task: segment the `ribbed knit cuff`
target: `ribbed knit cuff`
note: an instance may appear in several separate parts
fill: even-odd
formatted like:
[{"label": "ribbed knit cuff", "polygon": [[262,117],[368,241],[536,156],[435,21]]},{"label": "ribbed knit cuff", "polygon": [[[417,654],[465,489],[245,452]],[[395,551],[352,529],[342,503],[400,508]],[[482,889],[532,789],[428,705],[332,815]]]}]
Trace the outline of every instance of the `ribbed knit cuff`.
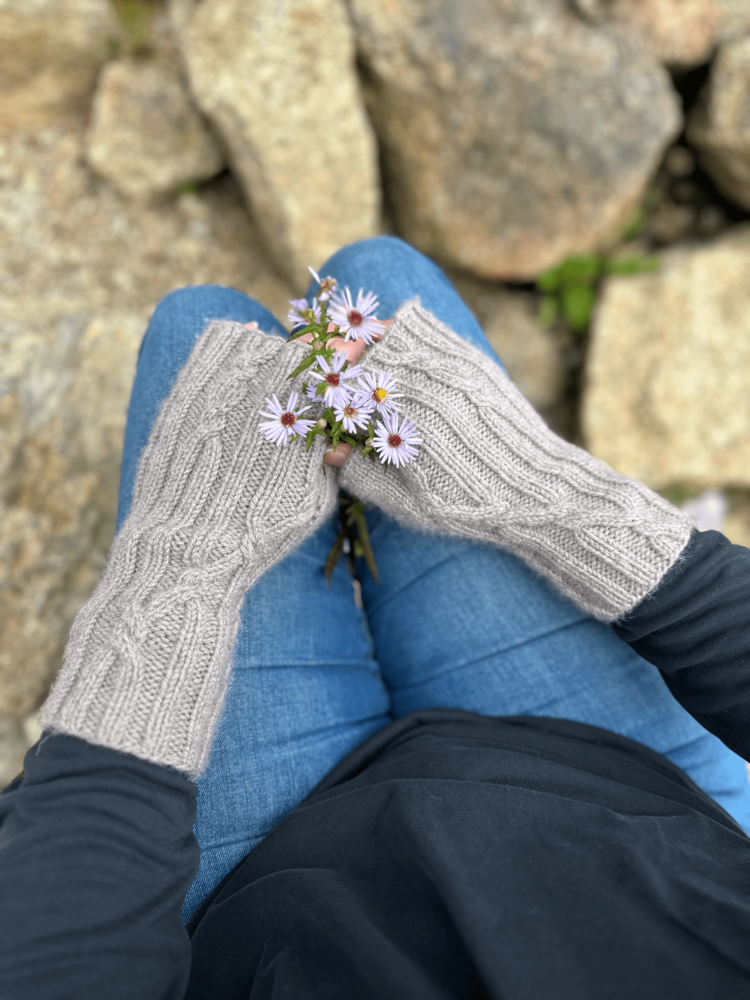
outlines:
[{"label": "ribbed knit cuff", "polygon": [[621,617],[656,587],[688,542],[693,527],[689,517],[640,483],[614,471],[583,450],[553,434],[502,370],[478,349],[465,342],[414,301],[400,309],[384,338],[367,353],[370,366],[393,373],[402,396],[400,410],[414,420],[423,441],[418,458],[403,468],[381,468],[353,453],[340,473],[340,483],[349,491],[412,526],[493,543],[518,556],[555,583],[560,590],[593,615],[608,622]]},{"label": "ribbed knit cuff", "polygon": [[41,726],[195,774],[203,770],[227,686],[231,659],[245,592],[260,576],[304,539],[332,512],[336,497],[336,479],[322,474],[323,438],[307,453],[297,445],[278,447],[261,437],[259,427],[266,397],[276,393],[285,404],[290,391],[302,386],[285,378],[305,355],[305,348],[230,322],[216,322],[201,335],[157,419],[139,465],[130,512],[112,547],[103,579],[74,622],[62,670],[42,711]]}]

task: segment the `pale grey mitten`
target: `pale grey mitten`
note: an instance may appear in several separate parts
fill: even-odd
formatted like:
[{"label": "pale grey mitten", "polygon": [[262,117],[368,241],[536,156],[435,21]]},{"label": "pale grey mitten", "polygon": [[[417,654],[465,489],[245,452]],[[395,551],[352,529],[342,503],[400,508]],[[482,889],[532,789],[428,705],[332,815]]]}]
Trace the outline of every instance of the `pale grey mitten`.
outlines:
[{"label": "pale grey mitten", "polygon": [[602,620],[615,620],[631,609],[656,586],[687,544],[693,525],[688,517],[642,484],[610,469],[585,451],[562,440],[551,431],[497,364],[475,347],[465,342],[414,301],[400,309],[382,341],[369,350],[363,363],[367,368],[392,372],[400,392],[399,410],[415,422],[422,441],[418,457],[403,468],[384,467],[353,453],[339,473],[340,485],[359,498],[373,503],[403,523],[419,528],[494,543],[525,560],[583,608]]},{"label": "pale grey mitten", "polygon": [[324,441],[320,436],[309,453],[296,442],[279,448],[258,433],[266,398],[275,393],[285,406],[291,390],[301,391],[301,379],[285,379],[307,352],[305,347],[226,321],[212,323],[198,340],[161,410],[139,464],[129,515],[114,541],[102,582],[74,621],[61,672],[41,713],[43,729],[67,734],[193,774],[203,770],[227,686],[232,653],[245,591],[267,570],[303,540],[332,512],[336,501],[336,477],[322,472]]}]

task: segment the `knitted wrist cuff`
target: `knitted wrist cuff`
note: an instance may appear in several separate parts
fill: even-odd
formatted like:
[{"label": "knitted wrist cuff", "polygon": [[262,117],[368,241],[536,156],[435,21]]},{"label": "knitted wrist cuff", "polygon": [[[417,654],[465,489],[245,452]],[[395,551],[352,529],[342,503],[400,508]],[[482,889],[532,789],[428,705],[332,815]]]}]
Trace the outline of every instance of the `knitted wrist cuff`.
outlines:
[{"label": "knitted wrist cuff", "polygon": [[303,448],[277,447],[259,436],[265,397],[277,393],[285,403],[290,391],[301,387],[285,378],[305,355],[305,348],[233,323],[217,322],[202,333],[163,406],[140,461],[130,513],[113,544],[102,581],[73,624],[63,667],[42,712],[41,726],[195,774],[203,770],[225,692],[244,593],[260,575],[292,549],[332,511],[336,495],[336,478],[322,475],[323,440],[306,454]]},{"label": "knitted wrist cuff", "polygon": [[495,543],[525,560],[583,608],[602,620],[616,620],[640,602],[659,582],[688,542],[693,524],[687,516],[640,483],[613,471],[588,453],[554,435],[515,386],[489,357],[465,342],[414,301],[401,308],[383,340],[367,353],[371,366],[392,372],[403,395],[401,408],[416,424],[423,442],[418,459],[401,469],[381,469],[353,454],[341,472],[343,487],[412,526]]}]

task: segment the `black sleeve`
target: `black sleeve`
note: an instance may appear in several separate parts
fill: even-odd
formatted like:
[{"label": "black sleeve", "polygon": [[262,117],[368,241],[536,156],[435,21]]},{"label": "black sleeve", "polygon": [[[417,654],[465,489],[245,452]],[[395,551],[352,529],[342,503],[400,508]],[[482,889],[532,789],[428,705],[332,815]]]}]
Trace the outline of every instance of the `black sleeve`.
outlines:
[{"label": "black sleeve", "polygon": [[644,658],[658,667],[672,694],[701,724],[746,760],[750,760],[750,549],[732,544],[717,531],[695,531],[679,561],[670,569],[657,589],[623,619],[613,625],[615,632]]},{"label": "black sleeve", "polygon": [[25,755],[25,774],[0,794],[0,997],[9,1000],[182,1000],[188,983],[191,960],[190,941],[180,919],[182,903],[198,868],[198,847],[192,832],[197,794],[196,785],[182,773],[70,737],[47,735]]}]

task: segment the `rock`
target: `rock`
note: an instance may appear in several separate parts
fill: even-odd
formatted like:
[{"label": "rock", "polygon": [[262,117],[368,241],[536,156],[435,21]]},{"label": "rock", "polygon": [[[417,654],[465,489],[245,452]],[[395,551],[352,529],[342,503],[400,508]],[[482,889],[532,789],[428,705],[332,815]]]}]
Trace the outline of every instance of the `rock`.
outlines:
[{"label": "rock", "polygon": [[510,377],[536,409],[544,414],[560,403],[565,392],[567,379],[567,369],[560,339],[553,332],[541,328],[536,318],[537,306],[532,296],[497,288],[453,275],[454,284],[479,321],[491,345],[503,363]]},{"label": "rock", "polygon": [[0,791],[9,784],[23,770],[23,758],[26,751],[28,749],[22,725],[18,719],[12,717],[0,716]]},{"label": "rock", "polygon": [[8,236],[0,245],[0,412],[0,716],[22,719],[38,706],[58,668],[71,620],[93,589],[104,565],[113,532],[125,412],[140,339],[156,300],[177,286],[212,282],[230,285],[254,295],[283,317],[291,291],[271,271],[263,246],[250,226],[236,185],[227,175],[175,200],[144,210],[124,200],[111,185],[95,178],[83,163],[83,125],[70,121],[53,128],[14,134],[0,148],[0,227]]},{"label": "rock", "polygon": [[98,69],[108,57],[112,44],[118,33],[118,26],[108,0],[3,0],[0,4],[0,126],[1,130],[45,124],[84,101],[93,90]]},{"label": "rock", "polygon": [[308,286],[307,264],[318,267],[341,245],[375,234],[379,221],[379,194],[376,145],[357,87],[353,38],[342,0],[203,0],[174,0],[173,11],[194,97],[223,138],[233,168],[278,268],[301,288]]},{"label": "rock", "polygon": [[435,257],[488,278],[529,279],[571,254],[589,251],[617,231],[639,203],[648,179],[680,125],[680,112],[667,74],[633,37],[612,26],[588,25],[568,10],[565,0],[463,0],[460,7],[450,0],[425,4],[415,0],[392,0],[387,4],[350,0],[370,113],[380,139],[388,191],[399,231],[410,241]]},{"label": "rock", "polygon": [[718,41],[722,42],[750,35],[750,4],[745,0],[718,0],[722,14],[718,31]]},{"label": "rock", "polygon": [[721,46],[712,67],[710,77],[703,89],[688,122],[687,137],[698,152],[700,163],[722,192],[744,208],[750,209],[750,36]]},{"label": "rock", "polygon": [[615,23],[637,33],[643,42],[660,62],[683,69],[700,65],[710,58],[723,17],[722,0],[574,0],[575,7],[583,16],[597,23]]},{"label": "rock", "polygon": [[730,499],[730,509],[725,522],[723,531],[732,543],[750,548],[750,494],[735,492]]},{"label": "rock", "polygon": [[90,165],[126,196],[144,204],[174,192],[181,185],[199,183],[217,174],[224,166],[222,155],[208,129],[192,103],[180,78],[169,67],[142,61],[116,61],[108,64],[101,73],[93,105],[91,123],[87,137],[87,158]]},{"label": "rock", "polygon": [[750,485],[750,226],[740,226],[707,245],[688,246],[664,251],[660,273],[608,279],[594,319],[582,409],[582,425],[588,449],[613,467],[658,489],[675,482],[716,488]]}]

